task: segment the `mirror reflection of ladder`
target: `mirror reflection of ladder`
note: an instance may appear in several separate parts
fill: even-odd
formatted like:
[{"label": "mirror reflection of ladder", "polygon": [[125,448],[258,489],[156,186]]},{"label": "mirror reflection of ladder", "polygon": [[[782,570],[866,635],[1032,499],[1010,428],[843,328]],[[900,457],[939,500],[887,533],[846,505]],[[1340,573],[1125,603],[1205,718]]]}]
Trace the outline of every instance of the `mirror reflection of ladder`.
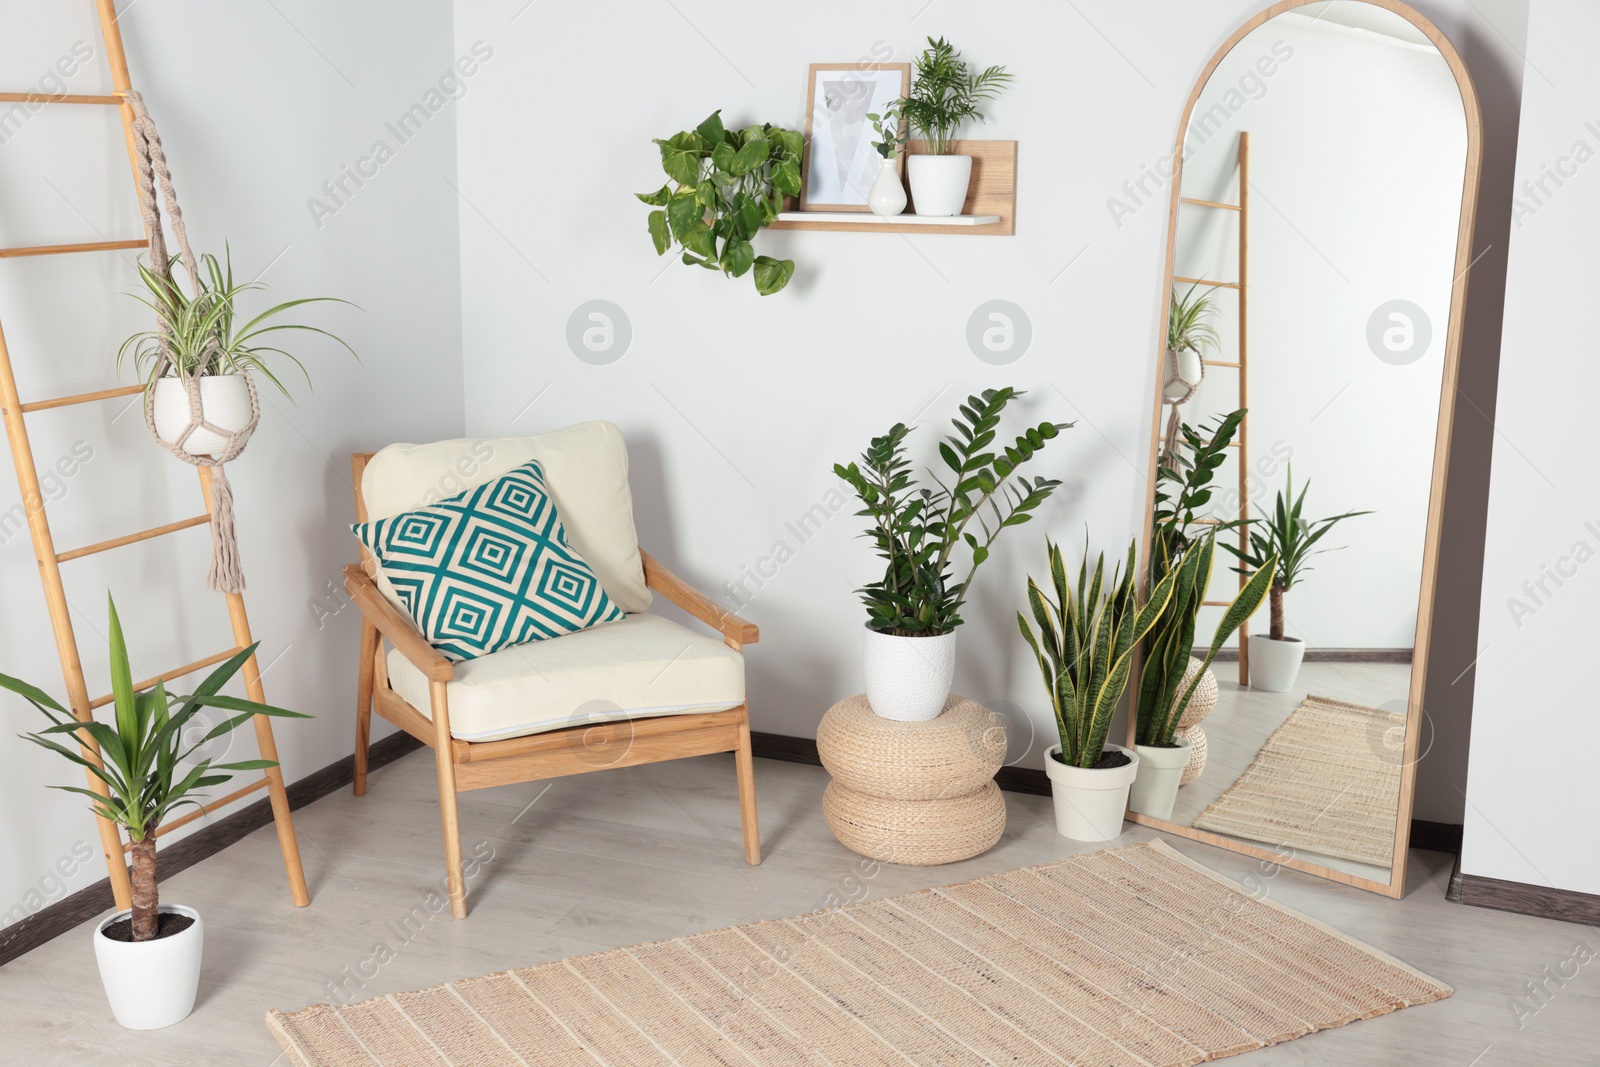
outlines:
[{"label": "mirror reflection of ladder", "polygon": [[[210,469],[199,466],[200,489],[207,508],[204,514],[62,552],[56,551],[24,416],[32,413],[141,394],[143,386],[126,386],[26,403],[20,399],[9,349],[0,330],[0,415],[8,438],[72,712],[79,720],[90,721],[95,710],[113,703],[112,695],[89,698],[61,573],[61,564],[211,522]],[[267,790],[295,905],[310,903],[280,766],[267,769],[263,777],[156,828],[159,837],[263,789]],[[106,106],[119,108],[130,155],[135,162],[131,111],[123,95],[132,89],[113,0],[94,0],[116,95],[47,95],[35,93],[0,93],[0,103],[19,103],[34,106]],[[198,672],[227,659],[253,643],[243,598],[237,594],[225,595],[234,645],[194,662],[136,683],[139,691]],[[124,855],[132,846],[123,842],[118,825],[97,815],[100,836],[117,909],[131,907],[130,875]],[[0,259],[148,248],[146,239],[0,248]],[[278,760],[270,719],[258,715],[253,720],[261,759]],[[249,699],[266,702],[257,658],[252,656],[241,672]],[[99,747],[87,738],[81,750],[87,760],[100,764]],[[103,797],[108,791],[98,777],[86,771],[90,789]]]},{"label": "mirror reflection of ladder", "polygon": [[[1236,290],[1238,312],[1237,361],[1203,359],[1204,366],[1236,370],[1238,386],[1238,401],[1236,409],[1248,409],[1248,324],[1249,132],[1240,130],[1237,150],[1238,204],[1231,204],[1217,201],[1180,197],[1182,204],[1238,213],[1238,279],[1230,283],[1195,278],[1175,277],[1173,283],[1198,284],[1204,287]],[[1249,519],[1249,417],[1247,413],[1240,423],[1235,439],[1230,445],[1236,452],[1238,475],[1239,519],[1242,523]],[[1247,619],[1238,631],[1239,669],[1239,686],[1249,685],[1248,637],[1250,624]],[[1238,531],[1241,551],[1249,548],[1248,527],[1242,524]],[[1204,605],[1226,607],[1230,600],[1205,600]],[[1239,583],[1242,589],[1248,579],[1241,573]]]}]

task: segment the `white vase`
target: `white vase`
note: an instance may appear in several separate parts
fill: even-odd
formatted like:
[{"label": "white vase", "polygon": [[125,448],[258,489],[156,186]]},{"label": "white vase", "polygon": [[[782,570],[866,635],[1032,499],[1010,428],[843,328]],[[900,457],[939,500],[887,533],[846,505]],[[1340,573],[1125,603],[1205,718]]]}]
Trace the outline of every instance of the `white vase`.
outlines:
[{"label": "white vase", "polygon": [[1068,766],[1054,757],[1062,751],[1061,745],[1052,746],[1045,754],[1045,769],[1051,785],[1057,831],[1064,837],[1077,841],[1096,842],[1110,840],[1120,835],[1130,790],[1139,768],[1139,755],[1121,746],[1106,744],[1106,752],[1121,752],[1129,757],[1129,762],[1119,767],[1098,770]]},{"label": "white vase", "polygon": [[912,199],[915,205],[915,214],[921,216],[952,216],[961,214],[967,194],[972,168],[972,157],[968,155],[931,155],[920,154],[907,156]]},{"label": "white vase", "polygon": [[1173,747],[1136,745],[1139,766],[1130,792],[1129,807],[1134,811],[1163,820],[1170,819],[1183,772],[1190,759],[1190,742],[1175,735]]},{"label": "white vase", "polygon": [[1168,347],[1163,390],[1166,400],[1183,400],[1201,382],[1203,375],[1202,356],[1191,347],[1175,350]]},{"label": "white vase", "polygon": [[[202,408],[206,422],[235,433],[250,424],[251,412],[248,384],[243,376],[235,374],[202,376],[199,383]],[[164,377],[157,380],[154,387],[153,415],[157,436],[165,442],[175,443],[192,420],[185,381],[174,377]],[[197,427],[180,447],[190,455],[220,455],[227,446],[229,438]]]},{"label": "white vase", "polygon": [[952,631],[943,635],[908,637],[880,633],[869,626],[864,628],[863,670],[866,694],[872,710],[881,717],[901,721],[926,721],[939,716],[949,696],[953,678],[956,633]]},{"label": "white vase", "polygon": [[900,215],[906,209],[907,197],[898,168],[896,159],[883,159],[880,170],[868,194],[868,203],[874,213],[880,216],[889,217]]},{"label": "white vase", "polygon": [[203,946],[203,924],[198,912],[185,906],[165,904],[159,906],[160,913],[185,915],[195,920],[188,928],[172,936],[144,942],[120,942],[106,937],[102,931],[115,921],[130,917],[131,911],[120,911],[99,922],[94,933],[94,948],[102,982],[116,1021],[129,1030],[151,1030],[175,1024],[191,1014],[197,994]]},{"label": "white vase", "polygon": [[1249,679],[1251,688],[1268,692],[1287,692],[1293,689],[1303,659],[1305,647],[1304,642],[1295,638],[1272,640],[1269,636],[1251,634],[1249,638]]}]

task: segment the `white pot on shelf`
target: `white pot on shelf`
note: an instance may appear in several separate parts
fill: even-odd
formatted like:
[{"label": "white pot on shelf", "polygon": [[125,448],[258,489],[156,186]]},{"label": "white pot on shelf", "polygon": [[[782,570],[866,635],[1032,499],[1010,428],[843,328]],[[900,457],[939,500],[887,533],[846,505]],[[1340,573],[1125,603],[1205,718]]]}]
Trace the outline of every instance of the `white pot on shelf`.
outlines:
[{"label": "white pot on shelf", "polygon": [[934,155],[919,154],[907,156],[907,163],[916,216],[953,216],[961,214],[966,198],[972,170],[972,157],[968,155]]},{"label": "white pot on shelf", "polygon": [[881,717],[899,721],[926,721],[939,716],[949,696],[953,679],[956,631],[936,636],[898,636],[877,632],[867,625],[864,629],[863,670],[866,694],[872,710]]},{"label": "white pot on shelf", "polygon": [[192,917],[193,925],[173,935],[143,942],[116,941],[103,934],[106,927],[131,915],[130,911],[117,912],[102,920],[93,932],[95,954],[105,992],[117,1023],[130,1030],[152,1030],[175,1024],[190,1015],[196,999],[203,947],[203,925],[199,912],[181,905],[161,904],[158,912]]},{"label": "white pot on shelf", "polygon": [[1137,773],[1130,792],[1129,807],[1134,811],[1162,820],[1170,819],[1183,772],[1190,759],[1190,742],[1186,739],[1176,736],[1172,747],[1135,745],[1138,758]]},{"label": "white pot on shelf", "polygon": [[[241,430],[250,423],[251,409],[248,383],[241,374],[203,375],[199,383],[202,410],[206,421],[231,433]],[[153,415],[157,437],[174,445],[192,420],[185,380],[174,377],[161,377],[154,384]],[[226,449],[229,438],[198,426],[180,447],[191,455],[219,455]]]},{"label": "white pot on shelf", "polygon": [[1267,636],[1252,634],[1249,638],[1249,679],[1251,688],[1268,692],[1288,692],[1293,688],[1304,656],[1305,646],[1302,640],[1287,637],[1281,640],[1274,640]]},{"label": "white pot on shelf", "polygon": [[1044,766],[1051,785],[1057,831],[1064,837],[1077,841],[1094,842],[1110,840],[1120,835],[1131,787],[1138,772],[1140,760],[1138,754],[1118,745],[1106,744],[1106,753],[1120,752],[1129,757],[1129,762],[1121,766],[1104,769],[1089,769],[1068,766],[1055,757],[1063,750],[1059,744],[1047,749]]},{"label": "white pot on shelf", "polygon": [[897,216],[903,213],[907,205],[907,197],[896,159],[891,158],[882,160],[880,170],[868,195],[868,203],[874,213],[880,216],[887,217]]}]

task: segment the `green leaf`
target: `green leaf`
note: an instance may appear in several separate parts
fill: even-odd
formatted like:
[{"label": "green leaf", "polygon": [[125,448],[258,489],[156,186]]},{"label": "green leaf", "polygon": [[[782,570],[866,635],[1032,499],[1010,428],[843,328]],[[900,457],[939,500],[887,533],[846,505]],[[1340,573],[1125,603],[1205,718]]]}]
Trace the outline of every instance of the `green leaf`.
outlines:
[{"label": "green leaf", "polygon": [[777,155],[797,164],[803,154],[804,144],[803,136],[798,132],[785,129],[775,128],[768,131],[769,138],[777,143]]},{"label": "green leaf", "polygon": [[706,118],[696,129],[697,134],[708,145],[715,145],[723,142],[724,128],[720,118],[720,109]]},{"label": "green leaf", "polygon": [[703,150],[698,136],[694,132],[683,131],[665,140],[656,140],[660,148],[663,169],[668,176],[682,185],[692,185],[699,179]]},{"label": "green leaf", "polygon": [[716,168],[731,175],[734,173],[735,161],[737,150],[731,145],[724,142],[716,145],[711,154],[712,160]]},{"label": "green leaf", "polygon": [[697,220],[676,234],[679,243],[687,250],[712,260],[716,259],[715,241],[711,228],[702,221]]},{"label": "green leaf", "polygon": [[672,231],[681,241],[681,236],[694,222],[703,221],[704,210],[693,190],[686,190],[674,195],[667,204],[666,215]]},{"label": "green leaf", "polygon": [[652,193],[644,194],[635,194],[638,199],[647,204],[655,206],[664,206],[667,202],[671,195],[669,186],[664,184],[660,189]]},{"label": "green leaf", "polygon": [[723,270],[734,277],[740,277],[751,268],[755,257],[753,248],[749,241],[738,237],[732,237],[725,243],[720,261]]},{"label": "green leaf", "polygon": [[758,256],[755,260],[754,278],[757,290],[760,295],[772,295],[785,287],[794,273],[794,264],[792,260],[779,260],[765,256]]},{"label": "green leaf", "polygon": [[671,245],[672,241],[668,226],[667,215],[664,210],[657,210],[649,213],[648,220],[648,229],[655,249],[658,256],[664,254]]},{"label": "green leaf", "polygon": [[770,143],[763,139],[754,139],[746,142],[735,154],[732,167],[726,168],[737,177],[748,173],[767,159],[770,152]]},{"label": "green leaf", "polygon": [[740,193],[735,199],[733,219],[738,236],[747,241],[751,240],[760,230],[763,220],[760,205],[746,194]]}]

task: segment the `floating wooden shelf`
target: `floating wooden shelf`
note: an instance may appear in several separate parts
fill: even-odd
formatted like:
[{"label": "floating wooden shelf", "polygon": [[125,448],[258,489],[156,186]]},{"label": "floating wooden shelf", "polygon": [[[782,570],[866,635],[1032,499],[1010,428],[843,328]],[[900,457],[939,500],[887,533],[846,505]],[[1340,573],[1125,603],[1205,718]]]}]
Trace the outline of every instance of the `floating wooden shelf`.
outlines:
[{"label": "floating wooden shelf", "polygon": [[[972,176],[962,214],[948,217],[914,215],[915,203],[910,201],[905,214],[888,218],[876,216],[864,205],[859,212],[786,210],[767,228],[775,230],[824,230],[891,233],[932,233],[1014,235],[1017,141],[953,141],[949,152],[973,156]],[[906,155],[928,154],[926,141],[907,141]],[[786,206],[798,208],[797,202]]]}]

